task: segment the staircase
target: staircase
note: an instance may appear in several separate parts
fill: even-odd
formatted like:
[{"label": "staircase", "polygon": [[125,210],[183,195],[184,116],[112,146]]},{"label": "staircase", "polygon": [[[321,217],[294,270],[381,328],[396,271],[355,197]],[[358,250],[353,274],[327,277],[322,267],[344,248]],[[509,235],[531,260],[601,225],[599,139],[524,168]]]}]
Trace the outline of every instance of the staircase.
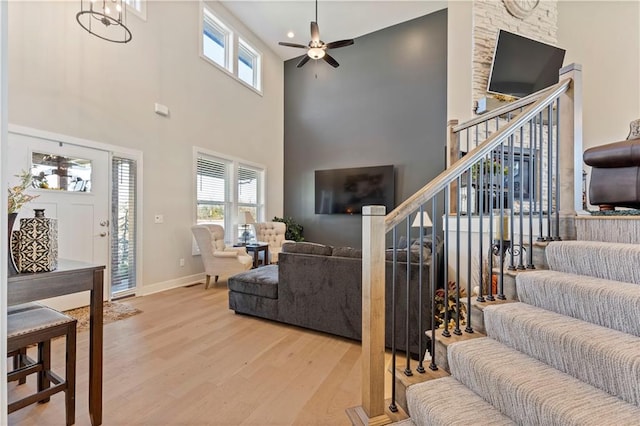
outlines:
[{"label": "staircase", "polygon": [[487,336],[450,344],[447,355],[451,376],[410,386],[406,396],[411,421],[417,425],[484,424],[605,425],[631,425],[640,423],[640,246],[629,244],[570,241],[549,243],[546,254],[550,269],[519,274],[515,280],[520,302],[488,306],[483,310]]},{"label": "staircase", "polygon": [[[401,407],[411,416],[403,424],[576,424],[621,425],[640,424],[640,246],[575,241],[582,207],[581,186],[581,67],[574,65],[562,69],[559,84],[463,124],[449,123],[447,169],[387,215],[382,206],[366,206],[363,210],[363,248],[362,405],[348,410],[363,424],[389,424]],[[391,384],[391,400],[385,400],[385,297],[391,297],[394,305],[416,302],[396,299],[397,290],[412,283],[392,281],[393,294],[385,295],[384,260],[389,241],[394,255],[404,249],[408,259],[415,246],[421,262],[430,262],[430,277],[419,277],[420,303],[427,304],[442,322],[442,329],[433,319],[422,349],[428,350],[428,356],[415,362],[405,353],[406,365],[396,365],[397,351],[392,347],[391,370],[397,375]],[[428,211],[433,222],[431,233],[412,232],[411,223]],[[422,322],[398,321],[394,310],[391,319],[393,333],[407,333]],[[482,314],[469,315],[461,322],[461,308],[483,305]],[[412,243],[402,250],[397,242],[403,238]],[[473,282],[480,282],[478,294],[472,294]],[[476,206],[468,195],[476,190]],[[441,261],[445,266],[441,272],[436,270]],[[511,171],[506,177],[500,170]]]}]

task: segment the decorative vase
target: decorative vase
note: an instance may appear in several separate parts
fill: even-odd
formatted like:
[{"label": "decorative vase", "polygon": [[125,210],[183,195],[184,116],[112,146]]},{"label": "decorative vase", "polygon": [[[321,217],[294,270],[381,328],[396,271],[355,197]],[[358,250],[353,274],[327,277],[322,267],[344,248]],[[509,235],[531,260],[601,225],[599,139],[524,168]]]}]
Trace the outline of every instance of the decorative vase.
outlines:
[{"label": "decorative vase", "polygon": [[21,218],[18,269],[22,272],[43,272],[56,270],[58,262],[57,219],[53,219],[44,217],[44,209],[34,209],[35,213],[35,218]]},{"label": "decorative vase", "polygon": [[18,273],[16,265],[14,260],[12,246],[12,232],[15,221],[19,213],[8,213],[8,232],[7,236],[8,240],[8,250],[7,254],[8,262],[8,266],[7,275],[14,275]]}]

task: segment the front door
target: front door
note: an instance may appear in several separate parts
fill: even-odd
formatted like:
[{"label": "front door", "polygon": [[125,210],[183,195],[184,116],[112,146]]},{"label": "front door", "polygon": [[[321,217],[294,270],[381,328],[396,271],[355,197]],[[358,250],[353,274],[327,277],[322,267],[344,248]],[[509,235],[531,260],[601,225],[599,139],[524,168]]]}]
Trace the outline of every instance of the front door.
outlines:
[{"label": "front door", "polygon": [[[109,275],[109,152],[75,145],[62,141],[42,137],[9,132],[8,151],[9,183],[14,184],[17,179],[13,176],[24,170],[31,170],[35,177],[34,185],[38,187],[28,191],[39,197],[22,207],[18,217],[33,217],[33,209],[45,209],[45,217],[58,219],[58,248],[59,258],[78,260],[106,266],[105,277],[105,298],[109,295],[108,287]],[[45,300],[44,303],[57,309],[63,310],[89,305],[89,292]],[[19,225],[19,218],[14,228],[15,231]]]}]

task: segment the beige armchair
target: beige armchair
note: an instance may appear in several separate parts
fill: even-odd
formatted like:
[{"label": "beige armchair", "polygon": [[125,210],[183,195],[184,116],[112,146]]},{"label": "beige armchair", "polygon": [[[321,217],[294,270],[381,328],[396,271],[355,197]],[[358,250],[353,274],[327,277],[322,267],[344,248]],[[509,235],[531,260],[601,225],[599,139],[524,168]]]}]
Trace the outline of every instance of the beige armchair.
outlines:
[{"label": "beige armchair", "polygon": [[251,268],[253,263],[252,257],[248,255],[244,247],[226,247],[224,240],[224,230],[222,226],[211,224],[205,225],[195,225],[191,227],[192,232],[197,242],[205,269],[206,277],[205,290],[209,287],[211,276],[214,276],[214,282],[218,281],[219,276],[230,276],[247,270]]},{"label": "beige armchair", "polygon": [[277,263],[279,253],[281,252],[283,243],[294,242],[286,239],[285,240],[286,226],[283,222],[263,222],[254,224],[255,233],[257,241],[269,244],[270,263]]}]

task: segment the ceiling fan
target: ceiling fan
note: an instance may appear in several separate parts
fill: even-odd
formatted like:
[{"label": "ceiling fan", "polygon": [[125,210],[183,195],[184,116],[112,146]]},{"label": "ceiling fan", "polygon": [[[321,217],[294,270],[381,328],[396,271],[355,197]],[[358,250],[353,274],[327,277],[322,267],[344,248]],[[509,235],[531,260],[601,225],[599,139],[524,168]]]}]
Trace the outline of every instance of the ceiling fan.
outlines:
[{"label": "ceiling fan", "polygon": [[316,20],[311,22],[311,40],[307,46],[300,44],[284,42],[279,42],[279,45],[290,47],[307,49],[306,55],[298,62],[297,67],[299,68],[306,64],[311,59],[317,60],[322,59],[336,69],[340,65],[334,58],[327,53],[327,50],[332,49],[349,46],[354,44],[354,39],[348,39],[326,43],[321,40],[319,34],[319,28],[317,22],[317,0],[316,0],[315,4]]}]

